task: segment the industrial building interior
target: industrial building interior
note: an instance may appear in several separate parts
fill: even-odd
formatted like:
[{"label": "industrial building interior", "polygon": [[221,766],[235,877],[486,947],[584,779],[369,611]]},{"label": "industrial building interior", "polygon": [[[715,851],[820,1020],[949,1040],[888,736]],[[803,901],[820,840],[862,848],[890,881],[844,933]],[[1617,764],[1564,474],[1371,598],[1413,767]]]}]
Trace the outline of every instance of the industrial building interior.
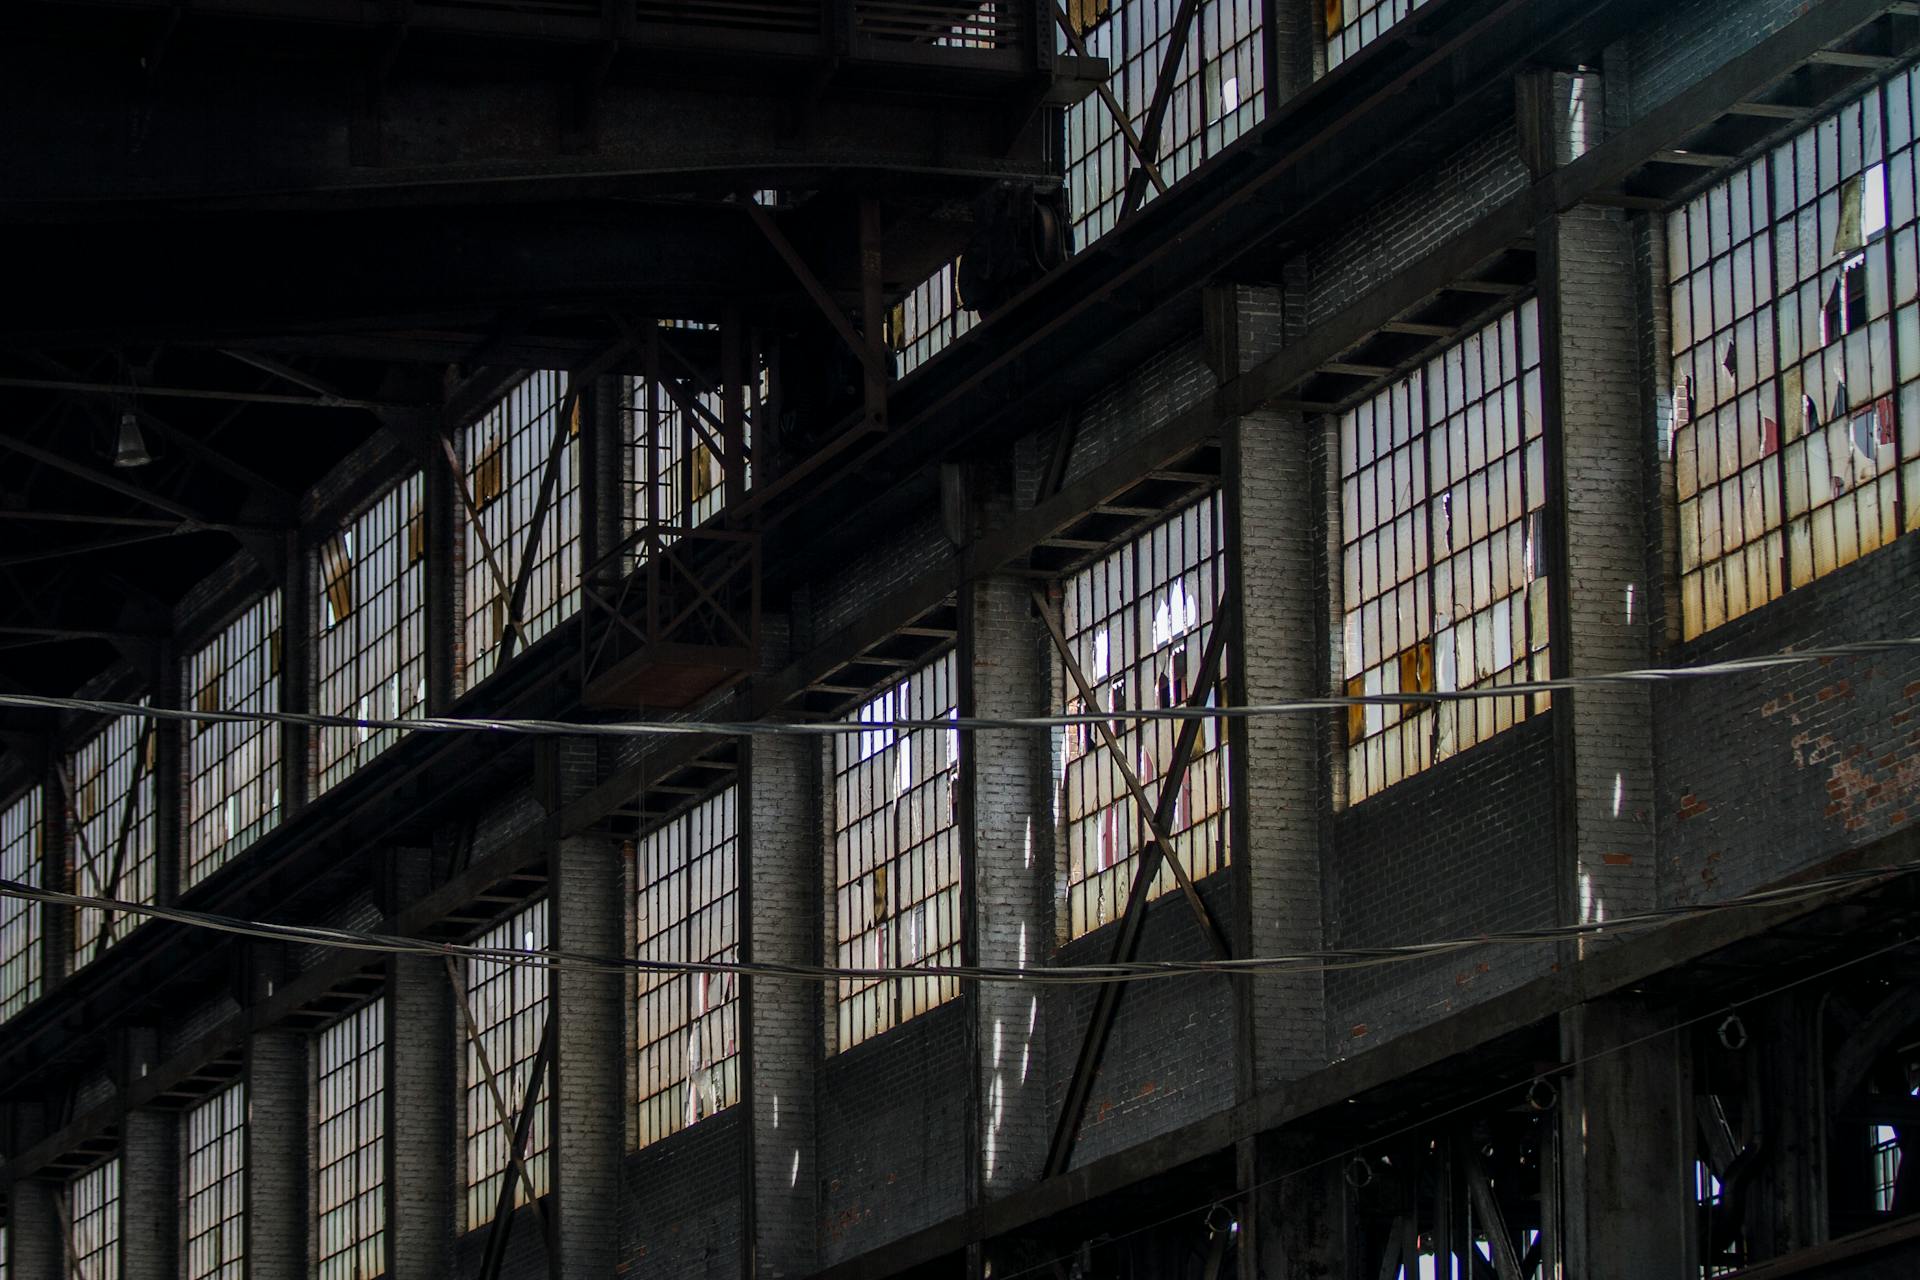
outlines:
[{"label": "industrial building interior", "polygon": [[12,0],[0,8],[0,218],[10,267],[0,349],[0,1280],[759,1280],[1497,1280],[1914,1276],[1920,1264],[1920,797],[1920,5],[1908,0]]}]

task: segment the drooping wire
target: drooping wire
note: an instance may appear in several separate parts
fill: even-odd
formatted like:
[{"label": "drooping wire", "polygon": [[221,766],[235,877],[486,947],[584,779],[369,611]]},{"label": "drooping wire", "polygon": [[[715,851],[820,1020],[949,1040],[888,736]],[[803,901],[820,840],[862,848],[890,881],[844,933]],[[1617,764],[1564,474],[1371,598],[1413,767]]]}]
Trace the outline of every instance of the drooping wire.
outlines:
[{"label": "drooping wire", "polygon": [[[365,718],[285,711],[229,711],[158,707],[101,699],[9,693],[0,695],[0,708],[72,711],[110,715],[142,714],[162,719],[207,723],[275,723],[318,728],[355,728],[429,733],[482,732],[524,735],[640,737],[659,736],[794,736],[816,738],[884,730],[1023,731],[1075,727],[1114,719],[1117,713],[1083,712],[1021,717],[973,717],[847,721],[723,721],[659,719],[598,722],[476,717]],[[1920,648],[1920,635],[1794,650],[1683,667],[1640,668],[1462,689],[1312,697],[1243,705],[1126,709],[1124,718],[1134,720],[1247,719],[1338,710],[1359,706],[1450,703],[1739,676],[1768,670]]]}]

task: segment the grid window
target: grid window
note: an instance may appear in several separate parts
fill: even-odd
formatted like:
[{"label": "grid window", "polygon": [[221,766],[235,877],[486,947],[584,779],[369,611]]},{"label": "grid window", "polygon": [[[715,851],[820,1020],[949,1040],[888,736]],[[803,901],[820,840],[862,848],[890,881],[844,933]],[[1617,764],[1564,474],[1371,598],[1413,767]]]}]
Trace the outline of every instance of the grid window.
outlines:
[{"label": "grid window", "polygon": [[[1181,730],[1178,720],[1127,720],[1130,708],[1172,708],[1188,704],[1210,636],[1226,573],[1218,495],[1194,505],[1075,575],[1066,585],[1065,626],[1070,648],[1099,705],[1085,707],[1070,676],[1060,672],[1060,696],[1069,713],[1112,712],[1114,737],[1151,803],[1158,804],[1160,769],[1171,760]],[[1148,840],[1147,823],[1096,725],[1075,725],[1061,734],[1062,794],[1068,862],[1068,924],[1076,937],[1118,918],[1125,906],[1139,852]],[[1221,721],[1204,720],[1168,829],[1176,855],[1196,882],[1227,863],[1226,743]],[[1150,890],[1156,897],[1178,884],[1164,860]],[[1225,689],[1223,676],[1205,695],[1204,705],[1218,705]]]},{"label": "grid window", "polygon": [[[43,924],[40,904],[12,897],[0,898],[0,1021],[13,1016],[41,994]],[[41,886],[43,825],[41,791],[30,790],[0,812],[0,876],[36,888]]]},{"label": "grid window", "polygon": [[[959,736],[954,728],[880,728],[834,737],[834,859],[833,906],[837,968],[884,968],[959,964],[961,937],[959,835],[956,824]],[[837,984],[836,1047],[847,1049],[957,995],[957,978],[932,977],[908,979],[841,978]],[[946,721],[956,717],[955,658],[949,653],[858,708],[852,720],[883,725],[894,720]]]},{"label": "grid window", "polygon": [[240,1280],[244,1273],[245,1146],[247,1107],[245,1087],[242,1082],[228,1088],[186,1113],[185,1207],[186,1280]]},{"label": "grid window", "polygon": [[[1160,133],[1156,167],[1169,186],[1257,123],[1264,107],[1260,7],[1254,0],[1202,0],[1175,76]],[[1090,56],[1105,58],[1113,69],[1108,83],[1138,137],[1143,134],[1178,0],[1117,0],[1111,5],[1078,0],[1070,8]],[[1108,106],[1096,94],[1066,109],[1067,177],[1075,244],[1084,249],[1117,222],[1129,169],[1136,161]],[[1071,51],[1061,34],[1060,52]]]},{"label": "grid window", "polygon": [[[686,394],[705,412],[687,412],[662,383],[639,377],[631,381],[629,404],[634,523],[694,529],[720,512],[726,501],[723,449],[724,396],[717,390]],[[755,434],[754,420],[770,394],[770,373],[762,367],[750,387],[742,419],[743,442],[750,452]],[[749,457],[745,470],[745,484],[752,486],[752,465]]]},{"label": "grid window", "polygon": [[1429,0],[1323,0],[1327,41],[1327,68],[1332,70]]},{"label": "grid window", "polygon": [[[318,653],[317,711],[321,714],[366,719],[393,719],[423,715],[425,696],[425,532],[422,506],[423,478],[417,473],[392,488],[320,547],[315,601]],[[331,726],[318,730],[318,789],[325,791],[398,739],[399,731],[358,726]]]},{"label": "grid window", "polygon": [[[733,974],[641,973],[637,977],[637,1145],[646,1145],[735,1104],[740,1097],[738,979]],[[738,959],[737,793],[731,786],[644,837],[637,852],[636,956],[642,961],[731,963]]]},{"label": "grid window", "polygon": [[371,1280],[386,1271],[384,1177],[385,1001],[379,999],[323,1030],[317,1044],[316,1247],[319,1280]]},{"label": "grid window", "polygon": [[[155,894],[155,847],[154,722],[144,716],[131,714],[118,717],[74,754],[72,762],[75,888],[79,894],[150,904]],[[87,963],[108,943],[124,938],[140,921],[139,915],[113,911],[109,937],[108,912],[84,906],[76,911],[74,934],[75,965]]]},{"label": "grid window", "polygon": [[[213,722],[196,720],[186,725],[190,769],[187,886],[197,883],[277,823],[280,807],[280,726],[258,721]],[[274,591],[251,607],[191,659],[190,674],[195,710],[206,712],[274,712],[279,709],[280,595]]]},{"label": "grid window", "polygon": [[[1470,690],[1547,677],[1549,627],[1545,551],[1545,454],[1541,412],[1537,304],[1530,300],[1339,418],[1344,602],[1342,657],[1345,692],[1351,697]],[[1348,800],[1356,802],[1504,730],[1548,704],[1545,694],[1526,697],[1354,706],[1347,712]]]},{"label": "grid window", "polygon": [[[467,1038],[465,1083],[468,1229],[479,1227],[494,1217],[504,1177],[514,1179],[514,1206],[528,1203],[527,1186],[512,1169],[509,1156],[514,1130],[548,1017],[549,973],[545,965],[471,959],[467,963],[467,998],[480,1044]],[[547,904],[543,902],[526,909],[475,940],[482,949],[542,952],[548,944]],[[525,1146],[519,1153],[539,1195],[548,1189],[547,1151],[551,1074],[543,1076]],[[503,1119],[487,1080],[489,1064],[508,1114]]]},{"label": "grid window", "polygon": [[[523,577],[516,652],[539,639],[579,608],[580,548],[580,401],[576,398],[568,415],[554,481],[534,546],[535,517],[569,383],[566,374],[542,370],[521,381],[490,413],[465,429],[466,482],[478,513],[477,523],[469,514],[464,526],[466,623],[463,675],[468,688],[489,675],[497,664],[502,637],[513,612],[510,607],[513,590]],[[530,567],[525,562],[530,545],[534,553]]]},{"label": "grid window", "polygon": [[120,1245],[121,1231],[120,1190],[121,1172],[120,1159],[116,1157],[69,1182],[69,1208],[75,1280],[116,1280],[120,1273]]},{"label": "grid window", "polygon": [[889,322],[890,346],[899,353],[899,373],[904,376],[920,366],[977,323],[976,314],[959,306],[955,263],[949,263],[912,290],[892,311]]},{"label": "grid window", "polygon": [[1702,634],[1888,542],[1917,523],[1903,487],[1920,480],[1920,303],[1916,295],[1915,72],[1908,71],[1804,131],[1668,217],[1674,404],[1671,448],[1679,510],[1682,627],[1687,639]]},{"label": "grid window", "polygon": [[1872,1128],[1871,1167],[1873,1205],[1875,1210],[1882,1213],[1892,1213],[1898,1172],[1901,1161],[1899,1132],[1891,1126],[1877,1125]]}]

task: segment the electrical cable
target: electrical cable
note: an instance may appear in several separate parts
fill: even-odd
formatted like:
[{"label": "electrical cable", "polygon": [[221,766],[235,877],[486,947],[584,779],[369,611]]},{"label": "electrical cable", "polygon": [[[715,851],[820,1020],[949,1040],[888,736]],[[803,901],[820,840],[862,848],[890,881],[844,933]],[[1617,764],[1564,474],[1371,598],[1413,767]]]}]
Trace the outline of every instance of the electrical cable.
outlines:
[{"label": "electrical cable", "polygon": [[1142,960],[1120,963],[1027,967],[952,965],[861,967],[711,960],[679,961],[607,956],[557,949],[536,951],[480,946],[367,931],[243,919],[187,909],[61,892],[0,879],[0,895],[32,902],[144,916],[236,936],[387,955],[427,955],[593,973],[720,974],[822,983],[849,980],[952,978],[961,981],[1064,986],[1159,980],[1185,976],[1261,977],[1375,968],[1492,945],[1533,945],[1643,931],[1666,924],[1732,911],[1793,905],[1874,882],[1884,882],[1920,870],[1918,861],[1839,873],[1789,886],[1754,891],[1715,902],[1654,910],[1605,920],[1381,947],[1327,949],[1238,959]]},{"label": "electrical cable", "polygon": [[486,732],[522,735],[637,737],[660,736],[790,736],[822,738],[888,730],[1022,731],[1067,728],[1115,720],[1250,719],[1369,706],[1432,705],[1735,676],[1768,670],[1920,648],[1920,635],[1794,650],[1684,667],[1642,668],[1510,683],[1477,688],[1301,698],[1246,705],[1125,709],[1022,717],[961,717],[815,721],[718,721],[661,719],[597,722],[475,717],[369,718],[284,711],[227,711],[156,707],[124,701],[16,693],[0,694],[0,708],[69,711],[206,723],[274,723],[316,728],[346,728],[416,732]]}]

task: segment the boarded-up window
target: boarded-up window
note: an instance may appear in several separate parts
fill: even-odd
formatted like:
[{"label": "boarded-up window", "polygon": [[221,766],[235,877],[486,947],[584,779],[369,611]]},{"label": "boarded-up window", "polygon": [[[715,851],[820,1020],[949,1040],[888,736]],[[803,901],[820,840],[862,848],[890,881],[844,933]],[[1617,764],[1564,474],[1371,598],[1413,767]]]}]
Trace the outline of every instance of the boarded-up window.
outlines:
[{"label": "boarded-up window", "polygon": [[[884,728],[835,737],[833,787],[832,960],[837,967],[869,969],[958,964],[961,938],[959,836],[955,818],[959,769],[959,734],[950,728]],[[834,1048],[845,1050],[958,994],[957,979],[931,977],[923,979],[842,978],[838,981],[832,1030]],[[892,721],[945,722],[957,714],[954,659],[950,654],[921,669],[855,710],[853,722],[883,725]]]},{"label": "boarded-up window", "polygon": [[[1064,610],[1069,645],[1098,702],[1086,707],[1064,666],[1056,672],[1058,704],[1071,713],[1109,713],[1119,749],[1155,806],[1181,730],[1175,719],[1130,720],[1130,708],[1178,708],[1191,700],[1226,575],[1220,499],[1216,495],[1188,508],[1073,576],[1066,584]],[[1147,816],[1136,804],[1119,765],[1095,726],[1087,723],[1062,732],[1057,741],[1068,878],[1067,924],[1074,937],[1118,918],[1126,901],[1139,855],[1148,837]],[[1168,827],[1177,855],[1196,881],[1225,866],[1228,860],[1225,732],[1222,721],[1204,721]],[[1151,888],[1156,897],[1178,884],[1164,861]],[[1201,693],[1202,706],[1223,702],[1225,663],[1220,680]]]},{"label": "boarded-up window", "polygon": [[[636,1145],[645,1146],[734,1105],[740,1098],[738,977],[730,973],[691,973],[642,970],[637,976]],[[730,786],[642,837],[636,859],[637,902],[636,955],[641,962],[730,963],[738,960],[739,916],[736,791]]]},{"label": "boarded-up window", "polygon": [[[280,725],[258,721],[197,722],[188,744],[189,783],[186,882],[190,888],[277,823],[280,806]],[[280,709],[273,648],[279,625],[280,597],[276,591],[258,601],[191,658],[191,678],[198,689],[196,708],[209,712],[272,713]]]},{"label": "boarded-up window", "polygon": [[1487,738],[1546,705],[1544,695],[1442,702],[1390,701],[1395,693],[1469,691],[1548,675],[1548,585],[1544,572],[1546,470],[1535,302],[1529,301],[1340,417],[1343,624],[1340,661],[1345,693],[1383,699],[1348,708],[1348,800],[1357,801]]},{"label": "boarded-up window", "polygon": [[[1678,506],[1681,624],[1686,638],[1702,634],[1892,540],[1901,529],[1900,474],[1920,481],[1920,308],[1915,279],[1915,73],[1910,70],[1825,118],[1668,216],[1668,239],[1674,392],[1670,450]],[[1905,528],[1917,527],[1912,501],[1907,502]]]}]

